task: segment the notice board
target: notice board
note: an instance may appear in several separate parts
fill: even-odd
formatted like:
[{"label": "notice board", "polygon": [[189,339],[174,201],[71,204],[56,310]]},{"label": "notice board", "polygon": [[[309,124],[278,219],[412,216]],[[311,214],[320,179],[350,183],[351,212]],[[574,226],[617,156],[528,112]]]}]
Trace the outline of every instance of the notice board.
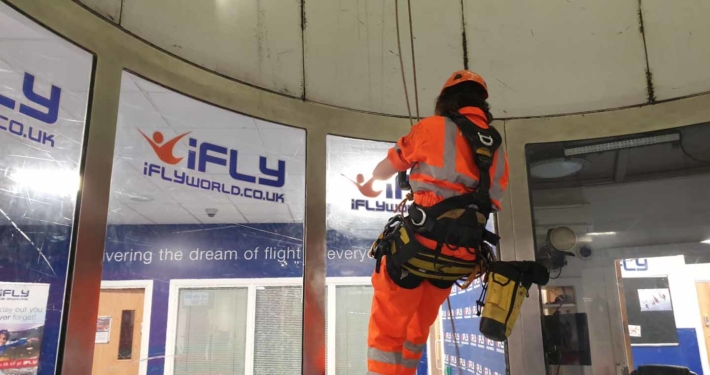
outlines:
[{"label": "notice board", "polygon": [[631,345],[678,345],[678,336],[669,284],[667,277],[649,277],[647,278],[624,278],[623,281]]}]

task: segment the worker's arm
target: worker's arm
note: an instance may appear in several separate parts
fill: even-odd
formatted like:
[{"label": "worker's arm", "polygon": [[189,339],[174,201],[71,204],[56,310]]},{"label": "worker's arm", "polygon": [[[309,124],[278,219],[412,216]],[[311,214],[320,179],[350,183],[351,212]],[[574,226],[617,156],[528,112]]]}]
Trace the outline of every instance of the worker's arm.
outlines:
[{"label": "worker's arm", "polygon": [[389,180],[399,171],[391,162],[388,157],[381,160],[374,170],[372,176],[377,180]]},{"label": "worker's arm", "polygon": [[421,122],[413,126],[408,134],[400,138],[395,146],[390,149],[386,158],[379,162],[373,173],[373,177],[378,180],[389,180],[398,172],[404,172],[411,168],[415,164],[421,160],[421,153],[428,149],[428,142],[432,137],[427,133],[429,132],[427,118]]}]

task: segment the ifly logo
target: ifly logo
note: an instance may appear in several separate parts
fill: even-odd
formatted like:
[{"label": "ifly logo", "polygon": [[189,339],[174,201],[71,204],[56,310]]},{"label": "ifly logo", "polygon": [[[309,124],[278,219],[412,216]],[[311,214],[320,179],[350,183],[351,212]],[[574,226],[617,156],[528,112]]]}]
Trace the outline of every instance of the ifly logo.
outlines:
[{"label": "ifly logo", "polygon": [[481,345],[485,345],[485,337],[482,335],[478,335],[478,344]]},{"label": "ifly logo", "polygon": [[472,314],[472,310],[470,306],[469,308],[468,306],[464,308],[464,318],[471,318]]},{"label": "ifly logo", "polygon": [[386,184],[384,190],[375,188],[374,184],[376,180],[372,177],[366,181],[363,174],[357,174],[354,180],[342,174],[342,176],[350,181],[357,189],[361,195],[367,198],[376,198],[381,197],[384,191],[384,200],[356,199],[351,199],[351,210],[356,210],[365,209],[366,211],[381,212],[394,212],[398,206],[397,202],[388,203],[386,200],[402,201],[403,197],[402,191],[396,183],[390,182]]},{"label": "ifly logo", "polygon": [[463,315],[463,309],[461,308],[457,308],[456,311],[456,319],[461,319]]},{"label": "ifly logo", "polygon": [[496,348],[503,349],[504,351],[505,347],[505,342],[503,341],[498,341],[500,342],[497,342],[496,346],[498,347]]},{"label": "ifly logo", "polygon": [[475,279],[473,283],[473,288],[476,289],[481,287],[481,279],[479,278],[477,279]]},{"label": "ifly logo", "polygon": [[452,364],[456,364],[457,362],[456,357],[454,355],[450,355],[449,360],[450,363]]},{"label": "ifly logo", "polygon": [[495,346],[495,342],[494,341],[490,339],[486,339],[486,343],[487,345],[492,347]]},{"label": "ifly logo", "polygon": [[485,369],[484,367],[484,375],[491,375],[491,371],[490,369],[486,367]]},{"label": "ifly logo", "polygon": [[466,364],[466,360],[463,358],[459,358],[459,366],[463,368],[465,368]]},{"label": "ifly logo", "polygon": [[464,344],[468,344],[469,342],[469,334],[467,333],[463,333],[462,336],[462,343]]},{"label": "ifly logo", "polygon": [[446,332],[445,334],[445,338],[447,341],[451,341],[452,337],[452,336],[451,332]]},{"label": "ifly logo", "polygon": [[460,334],[458,333],[455,334],[456,342],[460,342],[461,341],[460,338]]},{"label": "ifly logo", "polygon": [[480,364],[476,364],[476,372],[479,374],[483,374],[483,366]]},{"label": "ifly logo", "polygon": [[[208,174],[208,166],[211,172],[221,170],[230,176],[232,180],[247,183],[278,188],[285,186],[286,166],[284,160],[277,160],[276,167],[270,167],[268,158],[259,156],[259,169],[260,175],[251,175],[243,172],[244,166],[239,163],[239,151],[208,142],[200,142],[197,138],[188,137],[188,150],[187,155],[175,155],[175,146],[191,133],[187,132],[167,140],[161,131],[154,132],[150,137],[140,130],[138,130],[143,137],[149,144],[160,161],[170,166],[177,166],[186,158],[186,169]],[[285,203],[283,194],[251,188],[245,188],[235,185],[188,174],[181,170],[175,169],[170,170],[162,165],[144,162],[143,174],[149,177],[155,176],[165,181],[220,193],[260,200]]]},{"label": "ifly logo", "polygon": [[[44,96],[35,91],[35,76],[26,72],[23,79],[23,86],[22,93],[28,104],[20,103],[14,99],[0,94],[0,109],[4,107],[17,112],[28,117],[46,124],[53,124],[57,122],[59,115],[59,110],[62,91],[58,86],[51,85],[49,97]],[[9,133],[14,136],[24,138],[43,145],[48,145],[54,149],[55,146],[54,134],[47,133],[43,130],[37,129],[32,126],[26,126],[24,122],[17,120],[19,119],[0,115],[0,131],[4,131]]]},{"label": "ifly logo", "polygon": [[475,370],[475,362],[471,360],[468,360],[467,367],[467,369],[471,370]]},{"label": "ifly logo", "polygon": [[0,291],[0,297],[7,298],[28,298],[30,295],[30,291],[28,290],[6,289],[3,289],[1,290]]}]

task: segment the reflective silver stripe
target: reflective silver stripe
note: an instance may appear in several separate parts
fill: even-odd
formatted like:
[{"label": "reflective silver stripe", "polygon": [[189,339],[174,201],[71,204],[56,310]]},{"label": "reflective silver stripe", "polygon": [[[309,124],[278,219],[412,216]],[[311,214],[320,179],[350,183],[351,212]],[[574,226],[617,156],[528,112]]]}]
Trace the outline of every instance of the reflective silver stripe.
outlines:
[{"label": "reflective silver stripe", "polygon": [[454,174],[456,173],[456,156],[457,152],[456,147],[456,140],[459,130],[456,124],[450,119],[447,116],[445,119],[445,127],[444,150],[444,171]]},{"label": "reflective silver stripe", "polygon": [[422,353],[424,348],[426,344],[416,344],[409,342],[411,341],[407,341],[403,344],[404,348],[411,352],[416,353]]},{"label": "reflective silver stripe", "polygon": [[[443,166],[439,167],[433,166],[423,162],[418,163],[412,170],[411,174],[422,174],[431,177],[436,180],[448,182],[465,186],[470,189],[475,189],[478,185],[478,180],[456,171],[456,158],[457,152],[456,145],[456,141],[459,130],[455,123],[446,117],[445,124]],[[453,196],[460,195],[460,193],[440,186],[410,180],[413,191],[431,191],[445,199]]]},{"label": "reflective silver stripe", "polygon": [[410,180],[410,185],[413,191],[418,192],[430,191],[434,193],[441,198],[446,199],[451,197],[460,195],[460,193],[437,185],[414,180]]},{"label": "reflective silver stripe", "polygon": [[471,189],[475,188],[478,184],[477,180],[463,174],[456,172],[455,167],[455,159],[450,168],[448,164],[441,168],[432,166],[426,163],[419,163],[412,172],[413,174],[420,173],[432,177],[437,180],[441,180],[453,183],[461,184]]},{"label": "reflective silver stripe", "polygon": [[370,347],[368,350],[368,360],[373,360],[379,362],[396,365],[402,363],[402,354],[398,352],[387,352],[374,348]]},{"label": "reflective silver stripe", "polygon": [[504,191],[500,181],[503,176],[505,172],[505,162],[504,151],[499,148],[495,155],[496,161],[496,166],[489,194],[492,199],[499,201],[503,198]]},{"label": "reflective silver stripe", "polygon": [[408,359],[404,358],[402,362],[402,366],[408,368],[417,368],[418,365],[420,361],[420,359]]}]

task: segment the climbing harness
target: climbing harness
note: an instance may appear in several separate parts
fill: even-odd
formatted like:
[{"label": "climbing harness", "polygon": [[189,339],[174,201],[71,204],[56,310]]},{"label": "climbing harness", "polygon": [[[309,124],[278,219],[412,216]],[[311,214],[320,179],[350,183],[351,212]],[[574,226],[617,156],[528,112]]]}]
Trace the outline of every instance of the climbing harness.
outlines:
[{"label": "climbing harness", "polygon": [[[378,272],[382,257],[387,257],[392,267],[403,268],[411,274],[427,279],[455,282],[462,280],[464,284],[458,286],[465,288],[475,279],[481,276],[495,259],[491,247],[497,245],[499,239],[497,235],[487,230],[486,226],[492,207],[489,191],[491,184],[489,171],[492,165],[495,153],[501,143],[501,135],[493,128],[481,129],[461,114],[451,114],[447,116],[454,121],[471,146],[474,154],[474,161],[480,172],[480,181],[476,190],[446,199],[430,207],[424,207],[414,203],[410,205],[406,216],[401,212],[389,220],[383,232],[373,245],[370,252],[377,261],[376,271]],[[441,254],[444,245],[451,249],[463,247],[476,256],[474,260],[465,260]],[[437,244],[434,252],[416,239],[415,234],[433,241]],[[406,202],[413,199],[411,192],[398,207],[402,211]]]}]

